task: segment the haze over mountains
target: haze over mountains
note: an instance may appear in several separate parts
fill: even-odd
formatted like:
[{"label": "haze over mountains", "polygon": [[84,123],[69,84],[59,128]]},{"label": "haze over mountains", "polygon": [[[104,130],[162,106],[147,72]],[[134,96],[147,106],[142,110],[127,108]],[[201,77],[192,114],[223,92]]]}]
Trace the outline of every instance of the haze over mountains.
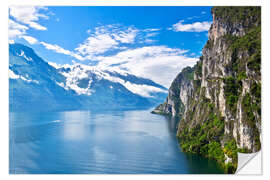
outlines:
[{"label": "haze over mountains", "polygon": [[165,100],[167,89],[149,79],[138,77],[123,70],[117,72],[112,68],[101,69],[94,66],[79,64],[56,66],[46,62],[41,58],[30,48],[21,44],[10,44],[9,49],[9,86],[10,110],[14,111],[19,110],[62,110],[85,109],[132,109],[149,108]]}]

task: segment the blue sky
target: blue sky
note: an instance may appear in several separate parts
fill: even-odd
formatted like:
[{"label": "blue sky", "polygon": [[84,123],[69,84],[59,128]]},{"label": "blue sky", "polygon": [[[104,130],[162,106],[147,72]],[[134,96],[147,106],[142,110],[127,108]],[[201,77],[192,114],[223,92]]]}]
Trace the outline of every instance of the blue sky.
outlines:
[{"label": "blue sky", "polygon": [[[188,65],[192,66],[197,61],[202,49],[208,38],[207,35],[212,19],[211,12],[211,7],[113,7],[81,7],[63,6],[55,7],[11,6],[9,18],[9,39],[10,43],[18,42],[26,45],[32,48],[45,60],[56,66],[58,65],[78,63],[94,65],[100,68],[113,67],[124,69],[133,74],[151,79],[163,85],[168,87],[171,81],[182,68]],[[162,71],[164,75],[160,77]]]}]

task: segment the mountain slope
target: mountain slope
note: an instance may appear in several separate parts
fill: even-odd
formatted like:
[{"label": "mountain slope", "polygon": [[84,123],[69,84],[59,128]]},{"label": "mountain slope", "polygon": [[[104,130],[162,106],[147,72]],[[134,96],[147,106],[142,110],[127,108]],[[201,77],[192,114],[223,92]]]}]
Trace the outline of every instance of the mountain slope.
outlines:
[{"label": "mountain slope", "polygon": [[74,92],[64,90],[64,89],[56,84],[65,81],[65,77],[57,72],[57,70],[44,61],[34,53],[32,49],[20,44],[11,44],[9,50],[9,86],[10,110],[40,109],[40,110],[48,108],[53,109],[63,108],[68,109],[77,108],[79,104],[73,97]]},{"label": "mountain slope", "polygon": [[261,16],[260,7],[215,7],[212,9],[213,19],[213,23],[209,31],[209,38],[202,52],[202,56],[196,65],[192,68],[186,68],[177,76],[170,88],[166,102],[156,108],[153,113],[168,114],[182,117],[178,127],[178,133],[179,141],[183,151],[201,154],[210,158],[216,159],[224,168],[226,173],[234,173],[237,167],[237,152],[255,152],[261,149],[260,133],[261,131],[261,75],[260,71],[261,51]]},{"label": "mountain slope", "polygon": [[106,69],[102,70],[97,68],[80,64],[66,65],[56,68],[39,58],[32,49],[21,44],[11,44],[9,50],[9,56],[10,60],[9,64],[10,90],[10,110],[31,110],[35,109],[42,110],[56,110],[87,109],[94,110],[101,109],[122,109],[149,108],[162,101],[166,96],[166,88],[159,85],[148,79],[137,77],[126,72],[117,72],[110,69]]}]

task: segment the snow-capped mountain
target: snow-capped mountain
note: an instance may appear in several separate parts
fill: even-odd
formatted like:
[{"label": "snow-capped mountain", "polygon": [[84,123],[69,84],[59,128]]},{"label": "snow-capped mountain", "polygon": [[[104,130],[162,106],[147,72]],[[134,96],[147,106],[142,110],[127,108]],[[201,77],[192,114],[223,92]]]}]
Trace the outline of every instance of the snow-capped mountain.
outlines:
[{"label": "snow-capped mountain", "polygon": [[166,97],[167,89],[151,80],[135,76],[123,70],[115,70],[115,68],[110,68],[102,69],[95,66],[91,66],[79,64],[57,66],[53,63],[48,63],[41,59],[32,49],[21,44],[10,44],[9,49],[9,79],[10,84],[9,88],[10,98],[10,110],[25,110],[29,109],[52,110],[83,109],[123,109],[146,108],[153,106],[163,101]]}]

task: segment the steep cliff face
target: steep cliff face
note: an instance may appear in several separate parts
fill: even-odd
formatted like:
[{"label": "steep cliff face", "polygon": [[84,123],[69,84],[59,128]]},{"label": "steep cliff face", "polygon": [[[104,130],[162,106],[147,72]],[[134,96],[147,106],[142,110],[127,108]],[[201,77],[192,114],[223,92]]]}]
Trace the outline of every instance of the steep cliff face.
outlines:
[{"label": "steep cliff face", "polygon": [[191,95],[193,89],[193,85],[192,80],[193,80],[194,68],[188,67],[187,67],[183,69],[181,73],[179,73],[172,83],[170,88],[169,89],[168,97],[166,98],[166,102],[165,102],[157,107],[153,112],[154,113],[168,115],[177,116],[182,117],[184,112],[185,106],[187,106],[188,100]]},{"label": "steep cliff face", "polygon": [[186,68],[177,76],[169,90],[169,94],[165,103],[159,106],[155,111],[157,113],[163,113],[182,117],[178,127],[177,135],[179,138],[182,149],[189,152],[198,153],[217,160],[224,167],[226,172],[233,173],[237,167],[237,152],[255,152],[261,149],[260,135],[261,129],[261,76],[260,72],[261,50],[261,16],[260,7],[215,7],[212,9],[213,23],[209,31],[209,39],[203,49],[201,58],[193,68]]}]

